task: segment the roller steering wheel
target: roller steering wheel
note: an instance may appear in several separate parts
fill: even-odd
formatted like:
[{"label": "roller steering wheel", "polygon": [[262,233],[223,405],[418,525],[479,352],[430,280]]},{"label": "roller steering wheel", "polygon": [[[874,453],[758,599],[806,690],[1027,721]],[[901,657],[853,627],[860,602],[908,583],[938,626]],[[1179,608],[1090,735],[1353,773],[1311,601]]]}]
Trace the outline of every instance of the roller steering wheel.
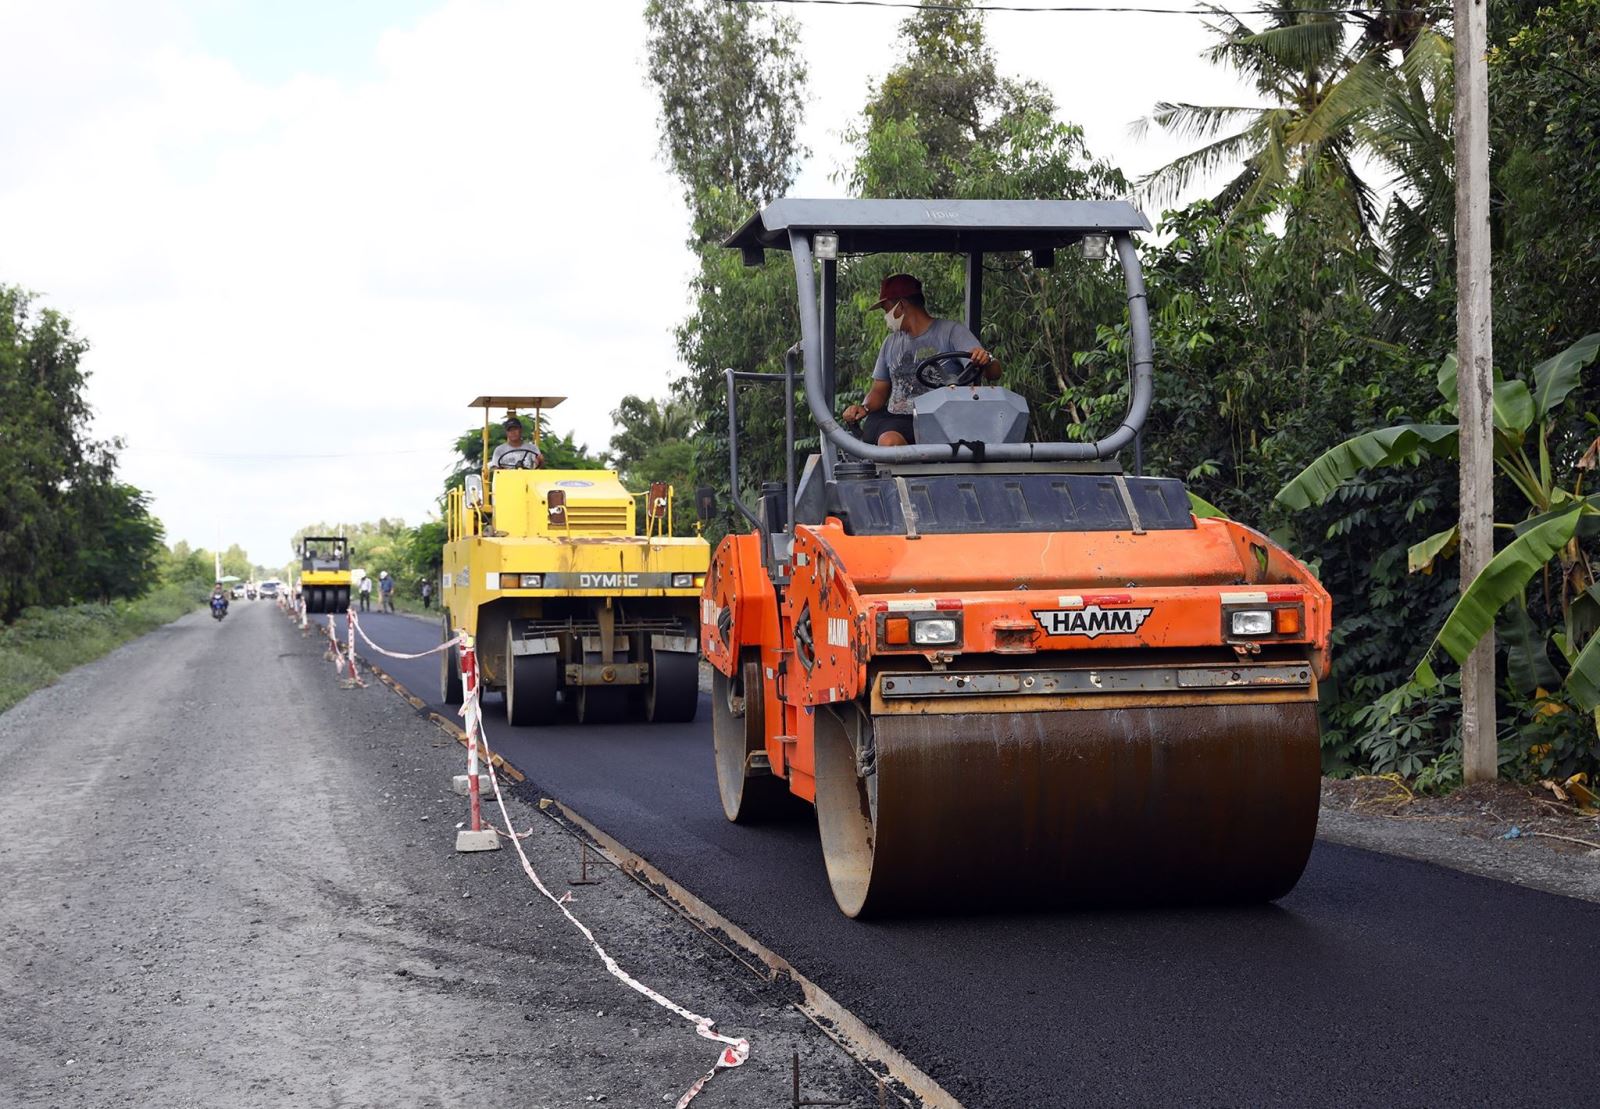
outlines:
[{"label": "roller steering wheel", "polygon": [[495,464],[497,468],[515,469],[519,468],[532,469],[539,468],[540,462],[540,454],[532,447],[518,447],[506,451],[501,454],[499,461]]},{"label": "roller steering wheel", "polygon": [[[950,386],[968,386],[976,384],[982,377],[984,368],[972,360],[970,352],[958,350],[934,354],[917,362],[914,372],[918,382],[929,389],[934,389]],[[953,379],[948,379],[941,369],[936,379],[933,374],[935,364],[953,358],[965,360],[967,364]]]}]

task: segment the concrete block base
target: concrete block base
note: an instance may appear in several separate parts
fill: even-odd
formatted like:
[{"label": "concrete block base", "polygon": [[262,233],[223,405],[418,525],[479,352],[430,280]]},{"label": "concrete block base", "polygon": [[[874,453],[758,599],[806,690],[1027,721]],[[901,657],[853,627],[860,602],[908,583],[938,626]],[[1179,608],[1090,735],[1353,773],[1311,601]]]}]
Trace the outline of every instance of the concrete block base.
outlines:
[{"label": "concrete block base", "polygon": [[465,828],[457,831],[456,850],[460,852],[468,852],[498,850],[500,846],[497,833],[493,828],[486,828],[476,832]]},{"label": "concrete block base", "polygon": [[[468,796],[470,792],[470,777],[467,773],[453,776],[452,785],[453,790],[457,795]],[[493,783],[490,775],[486,773],[479,773],[479,794],[484,797],[493,797],[494,793]]]}]

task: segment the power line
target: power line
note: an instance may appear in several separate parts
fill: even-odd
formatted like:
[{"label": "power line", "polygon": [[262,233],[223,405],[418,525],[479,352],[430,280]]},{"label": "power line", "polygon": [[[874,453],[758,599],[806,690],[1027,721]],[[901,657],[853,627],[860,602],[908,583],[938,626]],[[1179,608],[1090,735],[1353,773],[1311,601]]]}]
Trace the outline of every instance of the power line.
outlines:
[{"label": "power line", "polygon": [[216,452],[125,445],[121,450],[196,458],[281,461],[294,460],[315,460],[442,453],[445,448],[427,448],[320,453]]},{"label": "power line", "polygon": [[917,2],[913,0],[723,0],[724,3],[746,5],[773,5],[780,4],[894,9],[942,12],[986,12],[1064,14],[1110,13],[1195,16],[1254,15],[1324,15],[1355,19],[1365,16],[1396,15],[1443,15],[1425,8],[1262,7],[1231,9],[1211,5],[1181,8],[1108,5],[1033,5],[982,3],[965,4]]}]

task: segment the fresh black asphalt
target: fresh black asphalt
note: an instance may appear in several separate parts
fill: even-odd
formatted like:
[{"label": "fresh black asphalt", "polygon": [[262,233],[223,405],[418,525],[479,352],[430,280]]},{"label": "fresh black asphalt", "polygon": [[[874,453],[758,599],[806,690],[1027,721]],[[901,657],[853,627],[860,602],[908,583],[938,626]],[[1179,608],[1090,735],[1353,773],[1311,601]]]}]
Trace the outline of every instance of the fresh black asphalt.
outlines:
[{"label": "fresh black asphalt", "polygon": [[[1593,1089],[1578,1060],[1588,1056],[1600,1027],[1591,987],[1600,977],[1600,906],[1388,856],[1319,842],[1299,887],[1276,905],[1257,908],[1015,914],[985,913],[990,889],[951,888],[951,916],[859,924],[840,915],[829,893],[813,820],[806,809],[779,826],[745,828],[724,821],[716,795],[707,701],[691,725],[510,728],[496,695],[484,703],[490,742],[529,777],[527,788],[569,805],[786,957],[970,1107],[1097,1105],[1560,1105],[1592,1103]],[[361,620],[377,642],[397,651],[419,651],[438,642],[438,631],[412,619],[371,614]],[[439,699],[437,661],[380,661],[384,668],[430,703]]]}]

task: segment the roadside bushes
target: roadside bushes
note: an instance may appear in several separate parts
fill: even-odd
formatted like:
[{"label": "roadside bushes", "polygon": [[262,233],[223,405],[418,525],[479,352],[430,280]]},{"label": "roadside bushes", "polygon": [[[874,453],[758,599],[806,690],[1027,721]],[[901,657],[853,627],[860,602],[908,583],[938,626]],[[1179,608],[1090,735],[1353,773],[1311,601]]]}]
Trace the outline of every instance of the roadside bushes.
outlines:
[{"label": "roadside bushes", "polygon": [[169,622],[202,604],[205,591],[192,585],[165,584],[134,600],[99,604],[87,603],[55,608],[26,609],[15,622],[0,627],[0,713],[6,710],[34,691],[55,682],[64,672],[97,658],[128,641]]}]

